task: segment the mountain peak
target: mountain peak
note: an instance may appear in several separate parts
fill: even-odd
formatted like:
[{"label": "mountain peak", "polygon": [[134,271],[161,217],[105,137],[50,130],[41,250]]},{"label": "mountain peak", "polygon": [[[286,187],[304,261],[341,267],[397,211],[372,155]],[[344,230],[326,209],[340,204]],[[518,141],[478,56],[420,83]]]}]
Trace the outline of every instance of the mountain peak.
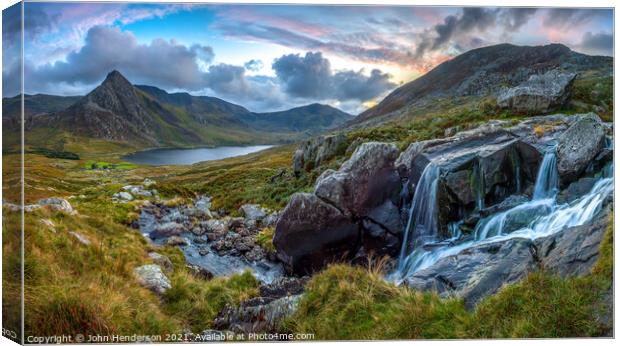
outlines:
[{"label": "mountain peak", "polygon": [[102,84],[124,85],[131,85],[131,83],[117,70],[112,70],[112,71],[108,73],[105,79]]}]

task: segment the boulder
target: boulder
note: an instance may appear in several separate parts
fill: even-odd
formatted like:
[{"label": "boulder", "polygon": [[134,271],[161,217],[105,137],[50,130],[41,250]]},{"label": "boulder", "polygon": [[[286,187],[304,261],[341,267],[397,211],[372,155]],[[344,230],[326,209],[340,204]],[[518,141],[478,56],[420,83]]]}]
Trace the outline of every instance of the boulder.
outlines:
[{"label": "boulder", "polygon": [[292,197],[276,226],[273,242],[277,252],[277,256],[284,264],[287,271],[302,274],[306,274],[320,269],[328,263],[345,258],[354,254],[357,246],[359,229],[357,224],[353,222],[337,208],[323,201],[313,194],[305,193],[296,193]]},{"label": "boulder", "polygon": [[70,203],[66,199],[54,197],[50,198],[42,199],[38,201],[38,205],[46,207],[56,211],[61,211],[70,214],[76,214]]},{"label": "boulder", "polygon": [[272,213],[266,216],[262,221],[262,225],[265,227],[275,227],[280,217],[281,213],[282,212],[272,212]]},{"label": "boulder", "polygon": [[163,267],[166,272],[173,272],[174,268],[174,267],[171,261],[168,257],[155,252],[149,252],[148,255],[153,261],[156,264],[162,267]]},{"label": "boulder", "polygon": [[419,271],[405,281],[410,287],[421,290],[435,290],[442,296],[447,297],[455,295],[464,298],[467,306],[472,307],[481,299],[498,291],[503,285],[516,282],[523,278],[528,273],[537,268],[536,249],[532,241],[518,238],[499,242],[479,245],[465,250],[455,255],[444,257],[429,267]]},{"label": "boulder", "polygon": [[598,180],[597,178],[591,177],[585,177],[573,182],[565,189],[560,192],[557,197],[557,202],[560,204],[566,203],[570,203],[584,195],[591,190]]},{"label": "boulder", "polygon": [[268,284],[261,285],[259,288],[259,293],[261,297],[273,298],[275,299],[280,298],[285,296],[296,295],[303,293],[304,289],[304,285],[308,282],[308,277],[299,278],[293,277],[287,277],[283,276],[274,280],[274,281]]},{"label": "boulder", "polygon": [[211,198],[207,196],[199,196],[198,198],[194,200],[194,208],[201,212],[209,218],[213,217],[211,210],[210,212],[211,204]]},{"label": "boulder", "polygon": [[149,264],[138,267],[134,269],[134,273],[136,277],[139,284],[151,290],[156,293],[160,294],[164,294],[167,290],[171,288],[171,284],[169,280],[165,275],[162,270],[160,266],[155,264]]},{"label": "boulder", "polygon": [[266,215],[265,211],[257,204],[244,204],[239,208],[239,212],[244,216],[246,221],[260,221],[264,219]]},{"label": "boulder", "polygon": [[308,171],[318,166],[322,163],[330,159],[339,154],[343,154],[346,149],[346,136],[342,133],[339,134],[316,137],[303,143],[295,152],[293,158],[293,170],[296,175],[298,175],[304,170]]},{"label": "boulder", "polygon": [[387,199],[397,203],[399,198],[398,196],[401,185],[399,176],[394,166],[394,162],[400,153],[394,144],[375,142],[367,142],[359,146],[350,158],[337,171],[329,170],[323,173],[317,180],[314,191],[318,197],[328,202],[347,214],[359,218],[367,215],[375,208],[382,205]]},{"label": "boulder", "polygon": [[557,162],[558,172],[561,178],[564,183],[572,181],[578,178],[596,157],[604,146],[605,140],[605,130],[603,125],[599,118],[594,114],[589,114],[584,116],[573,124],[563,133],[558,137],[557,156]]},{"label": "boulder", "polygon": [[547,113],[559,108],[566,103],[569,95],[572,84],[577,75],[574,73],[568,73],[557,70],[552,70],[542,74],[535,74],[530,76],[529,79],[514,87],[502,90],[497,97],[497,103],[500,108],[508,108],[514,111],[530,113]]}]

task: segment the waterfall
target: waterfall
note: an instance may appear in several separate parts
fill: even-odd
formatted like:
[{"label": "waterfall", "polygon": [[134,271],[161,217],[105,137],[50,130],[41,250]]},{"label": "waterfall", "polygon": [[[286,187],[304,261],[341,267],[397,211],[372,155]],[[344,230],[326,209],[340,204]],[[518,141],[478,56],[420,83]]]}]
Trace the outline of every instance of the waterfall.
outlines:
[{"label": "waterfall", "polygon": [[473,174],[475,178],[476,200],[476,209],[480,210],[484,209],[485,188],[484,169],[481,162],[478,160],[474,168]]},{"label": "waterfall", "polygon": [[[473,246],[516,238],[536,239],[562,231],[568,228],[582,225],[592,220],[601,210],[605,200],[614,190],[613,175],[613,162],[608,163],[600,172],[599,179],[588,193],[570,203],[558,204],[555,198],[558,191],[559,183],[555,150],[546,153],[538,171],[533,198],[529,201],[479,221],[475,229],[473,239],[457,242],[461,236],[459,230],[460,222],[450,223],[449,229],[453,238],[446,241],[435,241],[432,246],[416,246],[409,255],[404,254],[408,248],[403,244],[398,270],[392,274],[392,279],[401,282],[418,271],[429,267],[441,259],[458,253]],[[427,198],[426,194],[417,197],[417,190],[413,200]],[[405,239],[411,235],[408,226]],[[432,203],[436,203],[434,195]],[[436,223],[433,227],[437,228]]]},{"label": "waterfall", "polygon": [[[425,168],[417,184],[409,212],[408,221],[405,230],[399,261],[399,270],[403,269],[405,265],[407,252],[412,248],[414,249],[430,240],[434,240],[437,234],[437,188],[440,170],[437,165],[431,162]],[[413,236],[414,238],[410,241]]]},{"label": "waterfall", "polygon": [[534,200],[554,197],[558,190],[559,186],[559,180],[557,168],[557,161],[555,149],[553,149],[545,153],[543,160],[539,168],[538,174],[535,185],[533,196]]}]

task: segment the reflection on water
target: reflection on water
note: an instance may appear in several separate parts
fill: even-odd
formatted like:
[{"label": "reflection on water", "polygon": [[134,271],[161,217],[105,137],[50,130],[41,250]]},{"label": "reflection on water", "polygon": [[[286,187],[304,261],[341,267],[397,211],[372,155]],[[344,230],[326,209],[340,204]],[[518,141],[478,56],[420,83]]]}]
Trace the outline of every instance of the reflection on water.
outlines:
[{"label": "reflection on water", "polygon": [[267,149],[273,145],[258,145],[256,146],[226,146],[211,148],[181,149],[156,149],[141,151],[124,156],[123,159],[131,162],[140,164],[163,165],[185,165],[205,161],[217,160],[231,157],[240,156]]}]

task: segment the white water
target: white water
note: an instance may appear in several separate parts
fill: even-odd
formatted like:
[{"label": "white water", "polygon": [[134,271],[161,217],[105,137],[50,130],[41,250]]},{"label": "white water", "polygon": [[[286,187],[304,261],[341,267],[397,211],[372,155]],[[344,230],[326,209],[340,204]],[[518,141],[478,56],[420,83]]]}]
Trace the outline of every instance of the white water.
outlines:
[{"label": "white water", "polygon": [[[422,246],[416,246],[410,254],[406,255],[401,254],[398,270],[390,276],[400,282],[418,271],[429,267],[442,258],[458,254],[463,250],[477,245],[514,238],[523,238],[534,239],[550,235],[568,228],[585,224],[589,221],[600,211],[605,198],[613,192],[613,164],[608,164],[602,171],[602,176],[589,192],[571,203],[557,204],[555,197],[558,189],[558,180],[555,150],[545,155],[539,170],[532,200],[480,221],[476,227],[474,240],[466,241],[456,245],[452,244],[455,238],[435,244],[429,251]],[[517,227],[512,232],[508,232],[507,226],[516,220]],[[458,225],[452,224],[451,229],[453,236],[457,235],[455,229]],[[423,199],[426,197],[414,196],[414,199]],[[403,251],[407,248],[404,242]],[[417,213],[413,210],[409,215]]]},{"label": "white water", "polygon": [[[407,261],[405,257],[410,248],[416,248],[434,239],[437,233],[437,187],[440,171],[438,166],[431,162],[425,168],[419,180],[415,190],[413,200],[409,212],[408,222],[405,231],[399,261],[399,271],[404,270],[407,266]],[[416,237],[411,242],[409,238],[413,236]]]}]

